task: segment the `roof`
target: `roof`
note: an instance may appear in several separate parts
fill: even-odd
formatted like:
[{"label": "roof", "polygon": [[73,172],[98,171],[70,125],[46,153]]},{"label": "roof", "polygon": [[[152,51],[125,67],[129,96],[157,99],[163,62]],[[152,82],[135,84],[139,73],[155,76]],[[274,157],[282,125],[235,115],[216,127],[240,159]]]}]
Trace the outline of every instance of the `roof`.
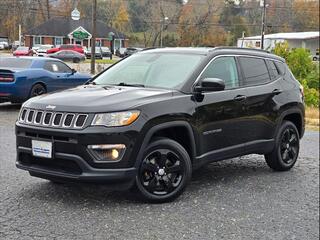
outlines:
[{"label": "roof", "polygon": [[45,57],[41,57],[25,56],[21,57],[17,56],[11,56],[9,57],[0,57],[2,59],[24,59],[31,60],[35,62],[41,62],[49,60],[53,60],[62,61],[60,60],[55,58]]},{"label": "roof", "polygon": [[268,58],[276,59],[282,61],[284,61],[284,59],[276,55],[272,54],[267,51],[259,49],[246,48],[228,47],[216,47],[212,48],[198,47],[189,47],[191,48],[180,47],[170,48],[172,47],[168,48],[163,48],[147,49],[143,51],[139,52],[140,53],[181,53],[188,54],[209,55],[209,54],[216,55],[225,54],[225,55],[229,54],[234,55],[245,55],[258,56]]},{"label": "roof", "polygon": [[141,52],[153,52],[158,53],[156,52],[163,53],[187,53],[204,55],[208,54],[211,49],[212,51],[212,48],[196,47],[169,47],[167,48],[155,48],[145,49]]},{"label": "roof", "polygon": [[0,38],[8,38],[8,35],[3,32],[2,31],[0,28]]},{"label": "roof", "polygon": [[[81,26],[86,30],[91,33],[92,31],[92,23],[91,19],[85,18],[78,20],[73,20],[70,18],[53,18],[37,26],[26,31],[23,35],[33,35],[56,36],[66,36],[77,28]],[[122,33],[108,26],[101,21],[97,21],[96,26],[96,38],[108,38],[108,34],[111,32],[114,32],[116,38],[125,39],[125,35]]]},{"label": "roof", "polygon": [[[295,40],[293,39],[299,40],[310,39],[319,38],[319,31],[315,32],[295,32],[283,33],[267,34],[265,35],[265,39],[280,39]],[[259,36],[254,36],[246,37],[243,39],[248,40],[259,40],[261,39],[261,35],[257,35]],[[240,40],[243,38],[239,38]]]}]

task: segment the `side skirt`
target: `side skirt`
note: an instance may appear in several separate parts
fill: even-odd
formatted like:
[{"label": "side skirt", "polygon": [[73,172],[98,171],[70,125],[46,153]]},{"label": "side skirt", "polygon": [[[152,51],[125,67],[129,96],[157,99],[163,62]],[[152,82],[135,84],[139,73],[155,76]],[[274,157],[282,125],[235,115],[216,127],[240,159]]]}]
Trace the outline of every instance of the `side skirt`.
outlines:
[{"label": "side skirt", "polygon": [[223,160],[250,154],[264,154],[268,153],[272,151],[275,145],[275,140],[273,139],[269,139],[267,140],[259,140],[233,146],[208,152],[200,156],[196,157],[194,162],[193,163],[193,169],[196,169],[206,164]]}]

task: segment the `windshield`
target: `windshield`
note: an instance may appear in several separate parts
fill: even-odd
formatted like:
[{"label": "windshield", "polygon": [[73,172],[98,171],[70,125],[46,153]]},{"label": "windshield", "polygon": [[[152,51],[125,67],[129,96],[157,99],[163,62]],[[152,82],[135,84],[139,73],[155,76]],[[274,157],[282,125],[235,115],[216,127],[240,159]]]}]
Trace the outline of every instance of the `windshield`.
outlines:
[{"label": "windshield", "polygon": [[198,65],[204,56],[200,55],[196,55],[172,53],[146,53],[134,55],[113,66],[95,79],[94,83],[98,85],[138,85],[148,87],[178,89],[182,86]]},{"label": "windshield", "polygon": [[18,47],[17,50],[26,51],[30,50],[29,49],[28,47]]},{"label": "windshield", "polygon": [[44,50],[51,49],[53,47],[49,46],[42,46],[38,49],[40,50]]},{"label": "windshield", "polygon": [[33,60],[28,59],[16,58],[0,58],[0,68],[27,68],[31,65],[32,61]]}]

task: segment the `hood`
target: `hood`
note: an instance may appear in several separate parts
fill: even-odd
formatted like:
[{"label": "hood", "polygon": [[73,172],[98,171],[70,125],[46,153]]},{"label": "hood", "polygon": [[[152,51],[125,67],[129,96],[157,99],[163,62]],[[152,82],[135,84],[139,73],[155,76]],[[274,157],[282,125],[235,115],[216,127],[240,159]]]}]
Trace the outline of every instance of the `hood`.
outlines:
[{"label": "hood", "polygon": [[154,101],[158,101],[172,97],[174,90],[158,89],[130,87],[107,86],[87,85],[83,85],[78,87],[54,93],[42,95],[28,100],[24,105],[24,107],[39,109],[45,109],[49,105],[54,108],[54,111],[81,112],[89,113],[102,112],[110,112],[121,111],[135,108],[139,109],[139,106]]}]

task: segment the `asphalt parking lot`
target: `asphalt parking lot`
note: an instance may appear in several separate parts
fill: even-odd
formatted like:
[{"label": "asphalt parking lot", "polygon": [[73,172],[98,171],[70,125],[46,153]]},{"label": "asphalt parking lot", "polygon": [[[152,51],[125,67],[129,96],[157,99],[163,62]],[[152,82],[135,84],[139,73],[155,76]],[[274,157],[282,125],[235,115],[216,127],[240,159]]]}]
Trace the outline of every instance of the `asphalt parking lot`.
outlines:
[{"label": "asphalt parking lot", "polygon": [[191,183],[184,194],[174,202],[163,204],[148,204],[140,202],[131,192],[112,192],[103,186],[85,185],[56,185],[47,181],[30,177],[28,173],[15,168],[15,148],[14,125],[19,109],[18,105],[0,104],[0,239],[156,239],[277,239],[304,239],[308,240],[319,239],[319,132],[307,131],[301,143],[300,157],[295,167],[289,172],[274,172],[268,168],[262,156],[254,155],[233,159],[209,165],[195,172]]}]

